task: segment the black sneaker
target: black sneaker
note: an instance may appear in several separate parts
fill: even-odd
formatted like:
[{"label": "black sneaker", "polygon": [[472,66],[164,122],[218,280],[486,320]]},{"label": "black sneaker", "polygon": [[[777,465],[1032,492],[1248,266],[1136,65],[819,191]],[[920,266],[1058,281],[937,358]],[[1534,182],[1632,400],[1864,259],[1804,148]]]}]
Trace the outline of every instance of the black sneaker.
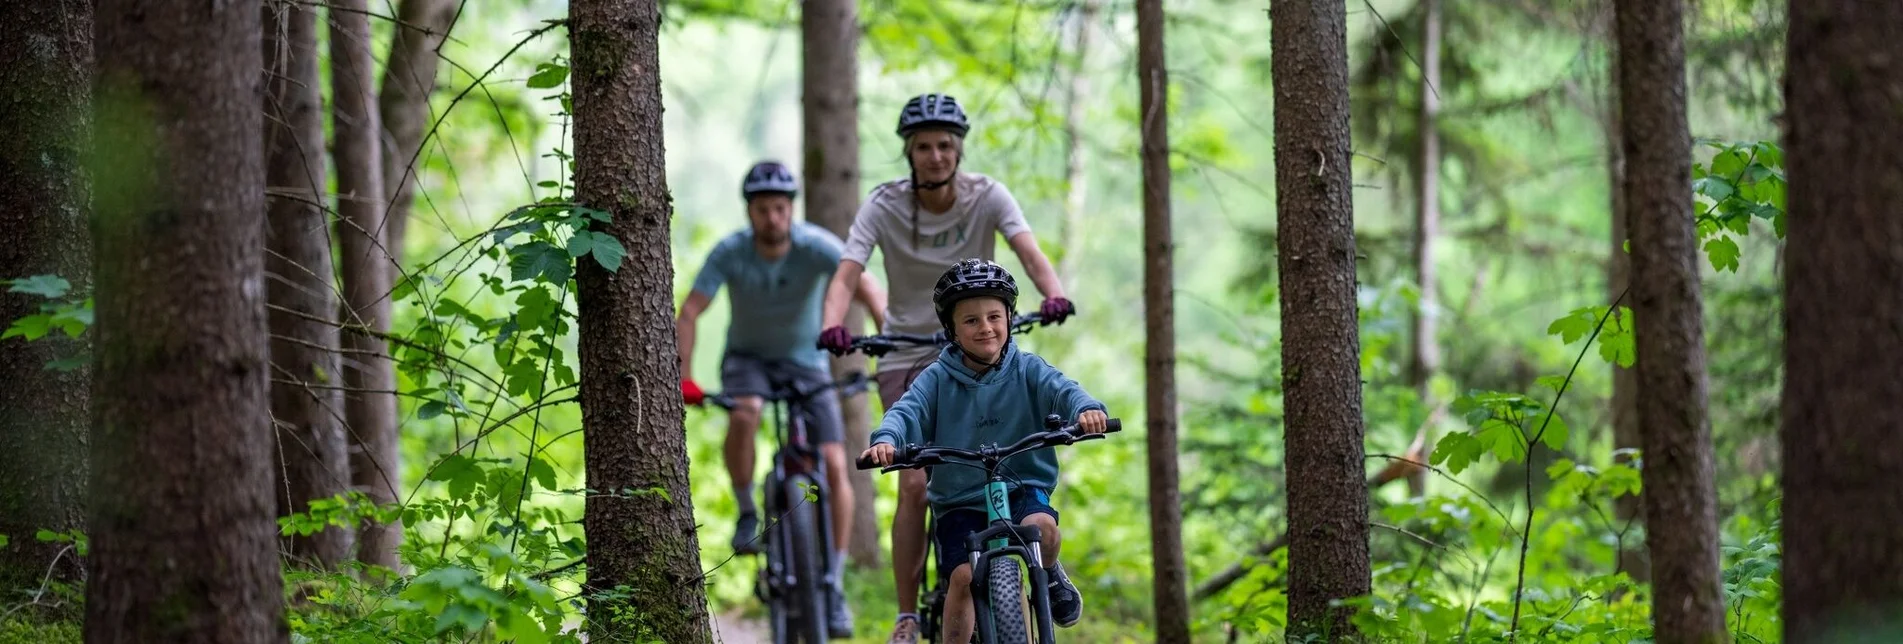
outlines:
[{"label": "black sneaker", "polygon": [[1047,579],[1047,592],[1053,620],[1060,627],[1070,627],[1080,619],[1082,604],[1081,596],[1059,564],[1046,569]]},{"label": "black sneaker", "polygon": [[848,639],[854,636],[854,620],[847,600],[841,587],[837,584],[829,584],[829,599],[830,607],[828,615],[828,634],[830,638]]},{"label": "black sneaker", "polygon": [[737,554],[757,554],[764,551],[764,547],[758,538],[758,520],[754,513],[744,513],[739,516],[733,536],[732,547]]}]

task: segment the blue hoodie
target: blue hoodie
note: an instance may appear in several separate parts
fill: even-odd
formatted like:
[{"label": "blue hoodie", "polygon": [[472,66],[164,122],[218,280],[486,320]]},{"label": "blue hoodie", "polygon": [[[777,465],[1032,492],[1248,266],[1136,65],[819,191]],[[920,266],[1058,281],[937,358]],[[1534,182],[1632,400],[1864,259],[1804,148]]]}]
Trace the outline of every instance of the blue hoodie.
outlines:
[{"label": "blue hoodie", "polygon": [[[934,445],[976,450],[983,444],[1008,445],[1029,434],[1044,431],[1043,417],[1054,413],[1072,422],[1085,411],[1106,409],[1102,403],[1085,392],[1082,387],[1035,354],[1018,350],[1014,339],[1007,339],[1002,363],[980,376],[965,365],[957,345],[946,345],[935,363],[925,368],[897,403],[888,408],[871,443]],[[927,491],[928,502],[939,511],[968,506],[980,507],[987,475],[978,468],[957,465],[933,468]],[[1042,448],[1010,457],[999,468],[1007,481],[1051,491],[1055,487],[1059,465],[1053,448]]]}]

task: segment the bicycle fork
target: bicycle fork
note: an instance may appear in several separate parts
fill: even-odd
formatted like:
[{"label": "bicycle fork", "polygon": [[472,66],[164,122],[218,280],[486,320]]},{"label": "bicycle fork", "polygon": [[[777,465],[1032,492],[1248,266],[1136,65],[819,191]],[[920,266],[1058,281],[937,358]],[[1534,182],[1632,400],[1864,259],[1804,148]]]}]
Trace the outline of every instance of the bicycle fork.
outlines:
[{"label": "bicycle fork", "polygon": [[1000,642],[993,616],[995,610],[1021,610],[1020,606],[993,607],[990,600],[990,566],[994,558],[1016,556],[1028,563],[1026,572],[1031,584],[1028,598],[1033,610],[1038,642],[1052,642],[1053,624],[1047,590],[1048,579],[1043,566],[1041,548],[1041,531],[1035,525],[1019,525],[1013,522],[1008,497],[1009,488],[1002,477],[994,474],[986,486],[987,529],[966,537],[972,570],[971,595],[977,620],[976,629],[986,643]]}]

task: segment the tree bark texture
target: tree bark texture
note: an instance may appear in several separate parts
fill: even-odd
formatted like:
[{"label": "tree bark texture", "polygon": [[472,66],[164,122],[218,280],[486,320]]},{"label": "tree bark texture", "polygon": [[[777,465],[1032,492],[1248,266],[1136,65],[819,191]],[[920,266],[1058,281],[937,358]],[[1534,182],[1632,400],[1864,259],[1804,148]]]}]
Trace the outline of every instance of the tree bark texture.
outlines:
[{"label": "tree bark texture", "polygon": [[[317,45],[317,8],[289,2],[265,2],[264,40],[266,69],[265,136],[268,218],[265,265],[268,302],[277,308],[268,311],[272,373],[271,409],[276,436],[272,465],[281,475],[275,488],[278,516],[309,511],[309,501],[331,497],[349,490],[351,478],[343,421],[345,409],[341,392],[335,388],[340,371],[338,326],[320,321],[334,319],[337,311],[328,219],[323,203],[327,180]],[[349,558],[355,540],[354,529],[333,526],[311,535],[283,537],[282,550],[294,561],[327,569]]]},{"label": "tree bark texture", "polygon": [[84,633],[87,643],[251,643],[288,641],[275,536],[264,273],[265,223],[261,11],[256,4],[98,0],[95,39],[98,65],[94,157],[95,214],[91,225],[97,281],[88,573]]},{"label": "tree bark texture", "polygon": [[[92,8],[88,0],[0,3],[0,117],[8,131],[0,140],[0,227],[12,237],[0,249],[0,279],[15,279],[57,273],[82,293],[91,286],[91,249],[85,226],[90,207],[83,161],[90,131],[90,88],[93,66]],[[47,369],[49,361],[84,357],[91,335],[73,339],[56,332],[33,342],[18,337],[0,340],[0,428],[0,533],[10,541],[0,552],[0,589],[36,587],[51,569],[55,579],[74,582],[80,575],[79,559],[58,543],[41,543],[33,537],[40,528],[64,532],[84,528],[90,371],[86,365],[66,372]],[[0,329],[39,310],[43,297],[21,293],[0,293]]]},{"label": "tree bark texture", "polygon": [[1903,407],[1903,381],[1896,370],[1903,361],[1903,225],[1896,208],[1903,200],[1903,162],[1895,143],[1903,138],[1903,39],[1903,4],[1838,1],[1793,3],[1789,18],[1785,155],[1789,181],[1787,239],[1785,350],[1787,373],[1782,401],[1785,636],[1791,642],[1823,641],[1833,635],[1893,640],[1903,628],[1903,492],[1895,477],[1903,468]]},{"label": "tree bark texture", "polygon": [[[859,165],[857,57],[858,27],[854,0],[802,0],[802,91],[804,142],[805,206],[808,219],[845,240],[859,206]],[[869,471],[855,469],[848,473],[855,499],[850,558],[855,565],[869,569],[880,565],[882,552],[879,527],[876,514],[876,487]],[[870,416],[867,393],[840,397],[845,443],[849,454],[869,442]],[[832,372],[837,379],[853,372],[868,373],[866,357],[856,353],[832,358]],[[844,322],[849,329],[862,329],[867,311],[855,299]]]},{"label": "tree bark texture", "polygon": [[440,59],[437,51],[445,40],[459,4],[451,0],[402,0],[398,7],[398,16],[379,94],[379,117],[387,136],[383,138],[382,159],[382,185],[388,194],[387,239],[393,267],[402,263],[407,228],[417,182],[423,139],[430,121],[430,99],[435,89]]},{"label": "tree bark texture", "polygon": [[1632,307],[1636,325],[1638,387],[1636,397],[1643,437],[1642,468],[1648,547],[1653,559],[1655,633],[1660,641],[1687,642],[1719,641],[1725,636],[1713,460],[1711,450],[1697,245],[1690,184],[1690,138],[1686,110],[1682,0],[1621,0],[1616,4],[1626,200],[1632,227]]},{"label": "tree bark texture", "polygon": [[[679,643],[709,642],[711,636],[692,509],[675,338],[669,236],[671,199],[666,186],[658,39],[660,12],[655,0],[577,0],[570,5],[578,201],[611,213],[613,222],[596,226],[625,245],[628,254],[619,271],[611,274],[589,257],[578,265],[582,405],[587,486],[605,493],[588,497],[583,521],[589,547],[589,593],[625,590],[625,600],[594,599],[588,612],[592,637],[619,641],[625,636]],[[609,491],[632,489],[633,495],[618,496]]]},{"label": "tree bark texture", "polygon": [[[333,155],[337,170],[338,212],[337,232],[344,296],[342,344],[346,350],[342,368],[347,426],[354,485],[378,505],[397,503],[400,481],[396,402],[395,375],[387,342],[375,334],[388,333],[391,320],[390,292],[395,268],[387,244],[386,194],[382,181],[379,114],[374,91],[375,66],[366,0],[335,0],[329,13],[331,62]],[[394,570],[399,567],[398,549],[403,538],[401,522],[382,524],[366,521],[358,532],[358,560]]]},{"label": "tree bark texture", "polygon": [[1086,212],[1088,191],[1087,167],[1088,151],[1082,135],[1083,124],[1091,97],[1091,85],[1086,71],[1099,17],[1101,0],[1084,0],[1078,8],[1076,35],[1072,53],[1076,60],[1070,74],[1066,102],[1066,113],[1063,130],[1067,149],[1065,176],[1066,195],[1060,237],[1062,248],[1058,266],[1058,273],[1067,293],[1078,291],[1079,262],[1085,253]]},{"label": "tree bark texture", "polygon": [[1289,635],[1324,634],[1333,639],[1352,636],[1351,609],[1330,609],[1328,602],[1370,593],[1368,494],[1365,487],[1358,342],[1345,5],[1340,3],[1276,0],[1271,3],[1273,106],[1277,192],[1278,270],[1280,292],[1289,538]]},{"label": "tree bark texture", "polygon": [[[1619,301],[1629,288],[1632,266],[1631,257],[1626,248],[1630,227],[1629,209],[1626,204],[1625,165],[1619,111],[1617,78],[1608,84],[1608,98],[1602,123],[1605,133],[1610,191],[1611,243],[1608,265],[1607,303]],[[1612,373],[1611,415],[1615,450],[1633,450],[1615,454],[1615,462],[1637,467],[1635,460],[1642,447],[1637,402],[1637,370],[1615,364],[1610,365]],[[1650,562],[1644,547],[1644,539],[1628,531],[1619,555],[1618,568],[1639,582],[1650,583]],[[1643,526],[1642,491],[1640,495],[1623,495],[1614,500],[1615,515],[1620,529]],[[1612,47],[1613,68],[1617,70],[1616,47]],[[1629,296],[1623,301],[1632,302]]]},{"label": "tree bark texture", "polygon": [[1165,17],[1161,0],[1138,0],[1136,7],[1138,30],[1138,76],[1140,88],[1140,116],[1143,208],[1146,416],[1148,488],[1153,568],[1153,598],[1157,643],[1186,643],[1190,641],[1190,619],[1186,585],[1186,565],[1182,546],[1175,371],[1171,210],[1171,178],[1167,121],[1168,79],[1165,55]]},{"label": "tree bark texture", "polygon": [[[1439,234],[1440,216],[1439,198],[1440,150],[1438,123],[1440,108],[1440,55],[1442,35],[1442,0],[1423,0],[1421,104],[1419,114],[1419,155],[1415,169],[1416,224],[1414,228],[1413,247],[1417,281],[1418,298],[1412,321],[1408,377],[1424,406],[1430,404],[1430,379],[1439,371],[1441,360],[1437,334],[1438,296],[1434,243]],[[1428,470],[1420,467],[1407,476],[1410,494],[1418,498],[1425,493]],[[1435,442],[1432,423],[1424,424],[1420,439],[1430,452]]]}]

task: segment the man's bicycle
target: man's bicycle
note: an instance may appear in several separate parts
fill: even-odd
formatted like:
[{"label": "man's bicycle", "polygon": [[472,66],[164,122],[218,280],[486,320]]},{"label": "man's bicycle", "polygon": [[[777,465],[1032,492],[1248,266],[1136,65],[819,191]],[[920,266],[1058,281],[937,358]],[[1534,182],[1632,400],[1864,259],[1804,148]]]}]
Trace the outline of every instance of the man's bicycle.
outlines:
[{"label": "man's bicycle", "polygon": [[[971,593],[977,622],[973,634],[984,644],[1053,644],[1055,638],[1038,529],[1035,525],[1013,523],[1008,498],[1009,486],[999,467],[1007,459],[1022,452],[1102,438],[1121,429],[1120,419],[1109,418],[1105,434],[1086,434],[1054,415],[1045,419],[1047,431],[1031,434],[1006,447],[986,443],[977,450],[909,444],[896,451],[892,464],[881,467],[862,457],[856,464],[859,469],[879,468],[882,472],[945,465],[975,467],[985,472],[988,480],[985,493],[988,528],[967,536],[965,543],[973,568]],[[925,633],[929,637],[936,637],[936,623]],[[1032,612],[1028,617],[1023,610],[1027,598]],[[1030,589],[1026,592],[1026,572]]]},{"label": "man's bicycle", "polygon": [[[921,606],[919,613],[920,636],[927,642],[934,642],[938,639],[946,592],[938,583],[934,573],[932,551],[934,547],[932,519],[927,511],[924,528],[925,546],[919,575]],[[865,336],[854,336],[851,340],[851,348],[876,358],[896,349],[901,345],[942,347],[951,341],[944,330],[929,334],[888,333]],[[1013,317],[1010,322],[1011,336],[1019,336],[1047,323],[1040,312],[1030,312]],[[888,408],[896,401],[884,401]],[[929,468],[926,472],[929,479]]]},{"label": "man's bicycle", "polygon": [[[837,390],[849,396],[866,391],[868,379],[857,371],[844,380],[802,390],[795,383],[772,382],[773,391],[762,397],[770,412],[777,447],[762,491],[765,516],[770,518],[762,536],[766,561],[756,580],[755,594],[768,608],[774,644],[825,644],[830,636],[827,623],[830,596],[825,575],[833,568],[832,527],[825,464],[808,431],[805,404],[817,396]],[[724,392],[708,395],[705,401],[730,411],[737,405],[734,395]]]}]

